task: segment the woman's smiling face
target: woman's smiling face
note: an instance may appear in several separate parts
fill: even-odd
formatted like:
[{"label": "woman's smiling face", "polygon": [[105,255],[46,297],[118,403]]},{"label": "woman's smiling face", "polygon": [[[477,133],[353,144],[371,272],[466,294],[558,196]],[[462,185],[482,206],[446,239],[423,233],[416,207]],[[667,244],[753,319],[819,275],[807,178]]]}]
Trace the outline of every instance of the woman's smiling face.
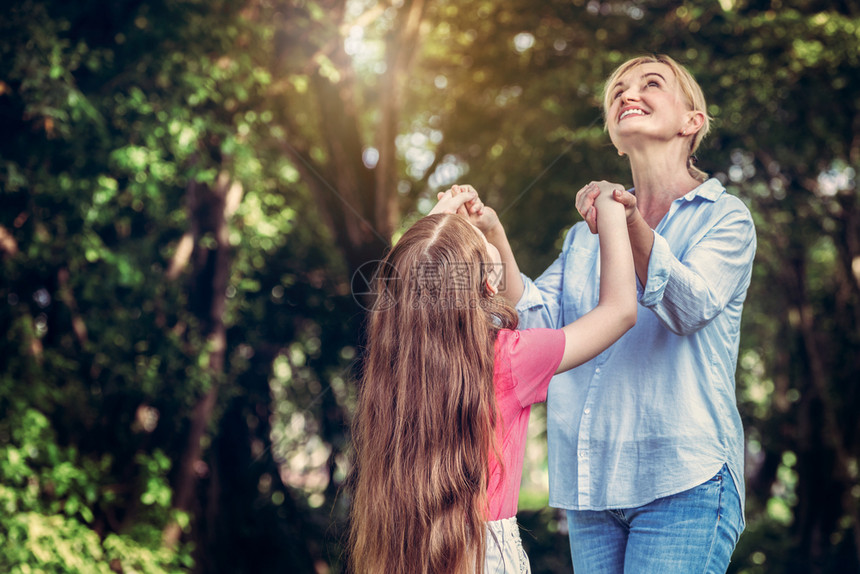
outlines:
[{"label": "woman's smiling face", "polygon": [[608,131],[613,142],[620,151],[624,151],[627,138],[640,135],[652,138],[668,139],[676,136],[681,132],[685,113],[691,110],[677,88],[675,74],[669,66],[661,63],[645,63],[629,70],[610,88],[607,121]]}]

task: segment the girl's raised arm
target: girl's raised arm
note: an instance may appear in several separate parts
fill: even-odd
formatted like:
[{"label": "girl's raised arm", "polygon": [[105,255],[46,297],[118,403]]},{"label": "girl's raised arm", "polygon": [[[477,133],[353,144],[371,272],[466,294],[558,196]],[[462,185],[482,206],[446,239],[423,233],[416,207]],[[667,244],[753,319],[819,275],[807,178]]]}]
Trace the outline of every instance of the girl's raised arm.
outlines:
[{"label": "girl's raised arm", "polygon": [[590,360],[610,346],[637,322],[637,296],[634,266],[624,206],[614,200],[608,183],[591,185],[607,185],[607,193],[601,193],[596,201],[600,249],[600,267],[601,271],[598,306],[575,321],[562,327],[566,337],[564,355],[556,373],[563,372]]}]

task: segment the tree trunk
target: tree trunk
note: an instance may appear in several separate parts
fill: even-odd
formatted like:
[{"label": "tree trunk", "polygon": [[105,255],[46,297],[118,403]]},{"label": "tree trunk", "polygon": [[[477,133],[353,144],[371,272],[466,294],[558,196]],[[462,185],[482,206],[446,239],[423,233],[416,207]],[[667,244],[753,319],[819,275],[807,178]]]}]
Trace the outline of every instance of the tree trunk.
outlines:
[{"label": "tree trunk", "polygon": [[[821,333],[816,327],[812,304],[807,293],[805,261],[802,256],[786,264],[787,277],[798,318],[797,327],[806,357],[810,385],[805,391],[806,396],[802,406],[802,426],[798,474],[802,481],[798,486],[798,497],[801,502],[798,512],[798,532],[811,560],[812,572],[821,571],[821,563],[831,542],[829,537],[838,529],[838,522],[844,512],[852,518],[854,540],[858,563],[860,563],[860,541],[857,527],[860,522],[860,514],[850,492],[853,485],[850,468],[852,457],[839,426],[839,406],[832,396],[829,385],[834,375],[822,350]],[[801,245],[797,252],[805,252]]]},{"label": "tree trunk", "polygon": [[[374,144],[379,153],[378,163],[370,168],[364,164],[363,153],[369,144],[363,143],[356,99],[358,89],[350,56],[344,51],[342,41],[321,49],[338,70],[338,76],[324,75],[317,68],[311,75],[313,93],[317,94],[319,127],[326,150],[326,161],[313,160],[307,144],[303,148],[300,137],[283,144],[283,149],[299,172],[320,207],[320,212],[346,262],[350,275],[366,263],[380,259],[390,244],[390,239],[400,220],[397,186],[399,166],[395,142],[400,128],[399,122],[409,72],[415,58],[420,25],[425,13],[426,0],[410,0],[400,7],[386,45],[387,63],[379,94],[380,119],[374,130]],[[302,133],[301,129],[285,118],[287,133]]]},{"label": "tree trunk", "polygon": [[[194,238],[193,267],[191,278],[190,305],[199,322],[201,339],[205,340],[208,357],[206,372],[208,387],[199,399],[192,412],[187,444],[175,480],[174,509],[188,513],[193,510],[198,477],[207,472],[207,466],[203,459],[203,440],[211,423],[220,385],[224,375],[226,344],[226,328],[223,320],[231,262],[228,232],[228,221],[240,201],[241,187],[231,182],[227,173],[221,173],[214,186],[192,181],[188,189],[189,217]],[[169,547],[175,546],[181,535],[181,529],[175,521],[164,528],[163,541]],[[201,239],[208,234],[215,238],[215,246],[210,248],[201,243]]]},{"label": "tree trunk", "polygon": [[412,0],[400,8],[398,15],[398,22],[393,28],[387,44],[387,66],[380,95],[381,120],[377,134],[377,144],[379,155],[375,193],[375,220],[379,229],[390,234],[398,226],[400,217],[397,189],[397,159],[396,140],[399,130],[399,123],[409,71],[413,64],[418,44],[419,29],[425,10],[426,0]]}]

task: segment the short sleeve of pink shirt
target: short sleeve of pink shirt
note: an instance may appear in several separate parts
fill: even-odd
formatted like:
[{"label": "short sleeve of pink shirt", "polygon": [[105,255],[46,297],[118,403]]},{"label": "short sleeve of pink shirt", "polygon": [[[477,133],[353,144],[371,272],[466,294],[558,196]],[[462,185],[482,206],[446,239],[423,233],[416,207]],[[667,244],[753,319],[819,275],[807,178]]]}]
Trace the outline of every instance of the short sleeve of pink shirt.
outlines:
[{"label": "short sleeve of pink shirt", "polygon": [[516,516],[530,409],[531,405],[545,401],[549,383],[560,363],[564,352],[565,336],[561,330],[551,329],[528,329],[519,331],[500,330],[495,345],[494,382],[498,413],[501,420],[497,426],[497,439],[503,460],[503,469],[493,457],[489,466],[488,500],[489,506],[489,521]]}]

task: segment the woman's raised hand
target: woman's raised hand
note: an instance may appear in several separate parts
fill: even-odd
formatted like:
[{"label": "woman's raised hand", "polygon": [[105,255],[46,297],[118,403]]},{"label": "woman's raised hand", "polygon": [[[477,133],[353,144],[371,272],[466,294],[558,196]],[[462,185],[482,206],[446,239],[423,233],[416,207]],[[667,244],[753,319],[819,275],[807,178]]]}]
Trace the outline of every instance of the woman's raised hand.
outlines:
[{"label": "woman's raised hand", "polygon": [[611,197],[620,203],[624,205],[628,223],[632,220],[636,207],[636,199],[634,195],[626,191],[623,186],[603,180],[591,182],[579,190],[576,195],[575,204],[577,210],[583,218],[592,233],[597,233],[597,213],[596,200],[602,196]]}]

